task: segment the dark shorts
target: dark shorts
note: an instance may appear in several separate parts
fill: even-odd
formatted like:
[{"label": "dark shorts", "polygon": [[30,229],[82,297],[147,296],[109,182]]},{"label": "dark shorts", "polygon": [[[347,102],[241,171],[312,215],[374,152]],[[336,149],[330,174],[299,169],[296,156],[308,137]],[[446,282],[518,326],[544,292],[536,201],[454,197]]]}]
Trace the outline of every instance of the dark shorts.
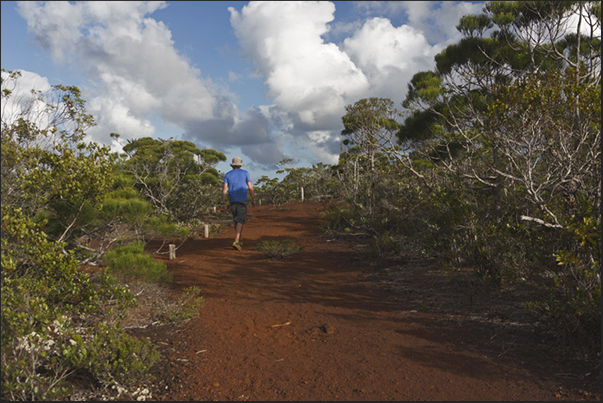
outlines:
[{"label": "dark shorts", "polygon": [[234,202],[236,203],[231,203],[230,207],[233,217],[234,222],[237,223],[245,224],[246,220],[247,208],[246,204],[242,202]]}]

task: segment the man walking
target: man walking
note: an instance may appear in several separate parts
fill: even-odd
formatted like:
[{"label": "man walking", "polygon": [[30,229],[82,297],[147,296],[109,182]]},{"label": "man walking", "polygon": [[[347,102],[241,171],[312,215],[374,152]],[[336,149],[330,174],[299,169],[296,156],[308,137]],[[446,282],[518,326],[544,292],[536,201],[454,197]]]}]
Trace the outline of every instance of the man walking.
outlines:
[{"label": "man walking", "polygon": [[223,190],[222,191],[221,210],[224,211],[226,210],[225,200],[227,193],[229,198],[230,206],[235,226],[235,238],[232,246],[238,250],[242,250],[243,244],[241,234],[246,221],[247,207],[246,202],[248,201],[247,194],[248,189],[252,198],[252,205],[255,205],[255,196],[249,173],[241,168],[243,164],[242,159],[238,157],[234,157],[231,164],[232,170],[225,174]]}]

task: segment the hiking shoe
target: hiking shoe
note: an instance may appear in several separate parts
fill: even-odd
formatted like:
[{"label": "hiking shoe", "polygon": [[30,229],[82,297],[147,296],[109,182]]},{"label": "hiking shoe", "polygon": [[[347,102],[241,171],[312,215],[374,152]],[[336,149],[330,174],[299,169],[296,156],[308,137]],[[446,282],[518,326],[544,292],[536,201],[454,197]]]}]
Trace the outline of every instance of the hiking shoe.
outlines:
[{"label": "hiking shoe", "polygon": [[238,250],[241,251],[242,249],[242,245],[240,243],[234,242],[233,242],[232,246]]}]

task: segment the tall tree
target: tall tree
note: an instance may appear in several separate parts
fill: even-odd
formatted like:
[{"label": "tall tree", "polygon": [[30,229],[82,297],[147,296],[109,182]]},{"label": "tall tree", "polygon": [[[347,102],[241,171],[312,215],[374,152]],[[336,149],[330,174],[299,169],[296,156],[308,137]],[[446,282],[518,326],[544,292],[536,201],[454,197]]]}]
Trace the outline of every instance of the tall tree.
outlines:
[{"label": "tall tree", "polygon": [[114,158],[108,147],[84,142],[85,130],[95,124],[92,116],[86,113],[85,104],[77,87],[55,86],[48,92],[33,90],[25,95],[13,92],[21,73],[2,70],[6,74],[2,81],[2,139],[1,159],[2,181],[2,205],[20,209],[30,218],[47,222],[46,233],[52,240],[66,242],[66,248],[75,248],[75,239],[82,235],[82,225],[91,225],[89,213],[102,208],[103,199],[113,185],[111,174]]},{"label": "tall tree", "polygon": [[[193,143],[188,141],[155,139],[146,137],[129,141],[123,148],[127,158],[122,159],[122,166],[134,179],[135,185],[154,206],[161,213],[177,219],[187,220],[194,217],[209,207],[211,189],[215,189],[219,182],[219,174],[215,167],[219,162],[227,160],[225,155],[212,149],[199,149]],[[218,197],[216,193],[214,201]]]},{"label": "tall tree", "polygon": [[[375,176],[375,157],[376,153],[394,149],[395,145],[396,133],[399,129],[399,113],[390,99],[374,98],[362,99],[351,105],[344,107],[347,113],[342,119],[344,127],[341,134],[350,138],[343,141],[345,145],[352,144],[357,147],[361,153],[367,156],[370,164],[370,186],[369,211],[373,213],[375,204],[374,196]],[[359,158],[358,154],[355,163],[358,164]]]},{"label": "tall tree", "polygon": [[[600,84],[600,2],[570,2],[531,1],[527,2],[488,2],[482,14],[463,17],[457,27],[465,36],[459,43],[452,45],[436,56],[436,69],[432,72],[422,72],[415,75],[409,86],[409,91],[403,106],[411,110],[411,114],[398,134],[400,143],[413,142],[417,152],[468,182],[472,186],[479,184],[484,189],[493,191],[495,208],[499,209],[501,189],[511,183],[526,185],[531,193],[532,206],[537,205],[550,215],[541,200],[550,198],[550,186],[543,183],[566,181],[562,178],[547,179],[546,175],[532,176],[531,185],[520,179],[509,155],[517,156],[518,151],[502,133],[510,133],[512,125],[525,122],[498,121],[499,126],[486,125],[488,109],[501,95],[501,88],[521,88],[527,80],[536,77],[545,81],[556,71],[563,75],[563,85],[597,88]],[[597,124],[590,113],[584,114],[580,96],[570,96],[573,90],[568,87],[571,103],[565,105],[566,112],[562,116],[571,115],[575,122],[568,128],[565,137],[588,138],[598,145]],[[568,31],[570,21],[577,16],[581,33]],[[522,143],[531,143],[532,135],[523,130]],[[585,134],[581,130],[595,127],[595,133]],[[582,34],[586,25],[590,30],[590,35]],[[568,80],[568,72],[573,73],[573,82]],[[547,99],[536,97],[532,101],[539,102]],[[559,225],[557,218],[553,217],[553,225]],[[525,102],[514,99],[525,108]],[[547,112],[537,105],[532,106],[542,111]],[[561,166],[554,172],[563,172]],[[558,110],[552,107],[549,112]]]}]

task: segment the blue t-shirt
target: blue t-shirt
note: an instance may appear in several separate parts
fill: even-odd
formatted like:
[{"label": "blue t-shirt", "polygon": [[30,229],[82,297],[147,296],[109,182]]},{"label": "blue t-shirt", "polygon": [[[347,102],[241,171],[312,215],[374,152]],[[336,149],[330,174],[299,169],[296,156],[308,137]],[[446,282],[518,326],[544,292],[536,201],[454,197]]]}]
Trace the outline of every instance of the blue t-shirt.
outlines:
[{"label": "blue t-shirt", "polygon": [[247,194],[248,189],[247,182],[252,182],[249,174],[246,170],[240,169],[234,169],[225,174],[224,183],[228,184],[229,193],[228,194],[230,202],[244,202],[248,201]]}]

